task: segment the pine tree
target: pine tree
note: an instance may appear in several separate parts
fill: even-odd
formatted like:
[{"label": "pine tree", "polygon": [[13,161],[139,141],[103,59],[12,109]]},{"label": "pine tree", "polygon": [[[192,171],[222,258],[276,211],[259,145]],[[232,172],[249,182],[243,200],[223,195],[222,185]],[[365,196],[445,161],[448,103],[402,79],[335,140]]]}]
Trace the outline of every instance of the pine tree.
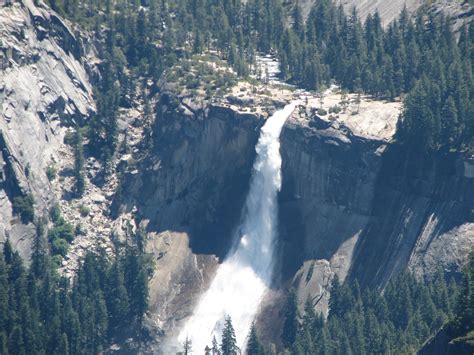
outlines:
[{"label": "pine tree", "polygon": [[131,315],[140,325],[142,322],[144,314],[148,307],[148,277],[145,260],[134,248],[128,248],[125,255],[124,265],[125,275],[125,286],[127,290],[129,298]]},{"label": "pine tree", "polygon": [[93,313],[95,314],[94,323],[94,341],[93,343],[97,351],[103,350],[103,344],[105,343],[107,334],[108,326],[107,307],[103,295],[103,291],[99,289],[94,296],[94,309]]},{"label": "pine tree", "polygon": [[432,149],[435,143],[434,138],[434,116],[429,103],[425,80],[424,82],[419,81],[414,88],[409,94],[406,99],[405,109],[403,113],[401,130],[399,133],[401,137],[412,149],[420,151],[428,151]]},{"label": "pine tree", "polygon": [[298,37],[302,38],[302,37],[304,33],[304,22],[301,10],[301,8],[298,1],[297,0],[294,6],[292,15],[293,25],[293,29],[295,33],[296,33]]},{"label": "pine tree", "polygon": [[5,355],[9,355],[8,344],[7,337],[5,333],[6,332],[0,331],[0,354]]},{"label": "pine tree", "polygon": [[183,343],[183,355],[190,355],[192,352],[192,342],[187,336],[185,340]]},{"label": "pine tree", "polygon": [[335,316],[341,316],[342,314],[341,299],[341,285],[337,274],[335,274],[331,282],[330,292],[329,307],[329,318]]},{"label": "pine tree", "polygon": [[441,116],[441,144],[448,146],[457,141],[458,137],[458,128],[459,126],[457,110],[455,102],[453,98],[449,96],[444,105],[442,109]]},{"label": "pine tree", "polygon": [[200,32],[197,32],[193,43],[193,53],[197,54],[202,52],[203,48],[203,43]]},{"label": "pine tree", "polygon": [[237,346],[235,334],[231,318],[230,316],[226,316],[223,330],[222,335],[222,340],[220,348],[221,352],[221,355],[237,355],[239,351]]},{"label": "pine tree", "polygon": [[9,265],[12,263],[13,258],[13,254],[14,254],[10,240],[8,237],[3,246],[3,252],[4,260],[8,266]]},{"label": "pine tree", "polygon": [[463,275],[463,278],[456,308],[456,315],[455,322],[456,332],[461,335],[465,334],[468,331],[474,329],[474,251],[472,251],[469,256],[468,264],[465,268]]},{"label": "pine tree", "polygon": [[48,248],[46,238],[46,226],[47,222],[46,218],[42,218],[38,221],[37,225],[35,238],[33,244],[33,248],[31,265],[31,269],[33,273],[36,278],[42,278],[49,270],[49,261]]},{"label": "pine tree", "polygon": [[11,333],[10,334],[8,341],[9,345],[9,350],[10,354],[27,355],[26,350],[24,346],[23,337],[23,333],[22,329],[18,326],[15,326]]},{"label": "pine tree", "polygon": [[85,188],[85,179],[83,170],[84,160],[83,145],[83,141],[82,134],[79,128],[76,128],[73,146],[74,150],[74,164],[75,186],[75,194],[79,197],[83,195]]},{"label": "pine tree", "polygon": [[215,337],[216,336],[213,336],[212,343],[211,354],[214,355],[221,355],[217,341]]},{"label": "pine tree", "polygon": [[106,302],[108,311],[110,330],[114,331],[118,328],[127,325],[127,321],[129,316],[129,301],[127,291],[124,285],[124,276],[122,268],[119,264],[118,257],[116,257],[108,277],[108,285],[106,291]]},{"label": "pine tree", "polygon": [[313,303],[309,294],[308,297],[305,303],[303,321],[303,329],[310,331],[312,333],[316,330],[317,324],[317,319],[316,314],[314,310]]},{"label": "pine tree", "polygon": [[[8,298],[9,286],[7,272],[7,266],[5,263],[3,255],[0,255],[0,331],[5,330],[8,324],[9,319]],[[6,338],[5,341],[6,343]]]},{"label": "pine tree", "polygon": [[61,338],[61,342],[59,346],[59,350],[58,353],[62,355],[69,355],[69,345],[67,336],[64,332]]},{"label": "pine tree", "polygon": [[298,320],[298,307],[296,291],[293,289],[291,289],[288,295],[286,303],[283,311],[284,315],[283,332],[282,339],[284,346],[288,348],[292,345],[295,340],[299,325]]},{"label": "pine tree", "polygon": [[264,355],[265,353],[263,349],[263,347],[258,338],[256,327],[254,321],[251,326],[250,332],[248,338],[246,350],[247,355]]}]

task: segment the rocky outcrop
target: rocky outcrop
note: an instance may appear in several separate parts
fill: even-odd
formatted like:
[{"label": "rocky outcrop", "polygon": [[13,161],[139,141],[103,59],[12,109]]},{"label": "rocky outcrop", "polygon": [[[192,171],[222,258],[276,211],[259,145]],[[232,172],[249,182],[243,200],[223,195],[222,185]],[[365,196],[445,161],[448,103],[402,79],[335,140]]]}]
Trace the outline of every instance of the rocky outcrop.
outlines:
[{"label": "rocky outcrop", "polygon": [[197,298],[205,289],[217,262],[216,256],[224,256],[232,242],[233,230],[239,220],[247,189],[251,167],[255,154],[254,148],[258,135],[258,126],[264,122],[259,115],[235,111],[225,106],[211,104],[203,111],[186,101],[184,106],[175,96],[163,94],[153,129],[151,151],[135,171],[131,171],[124,177],[119,201],[115,201],[115,212],[136,211],[137,218],[148,231],[148,251],[153,253],[156,263],[155,273],[150,285],[151,323],[168,332],[173,331],[175,323],[189,315]]},{"label": "rocky outcrop", "polygon": [[[408,268],[421,277],[428,277],[440,267],[446,274],[459,275],[469,252],[474,246],[474,180],[471,174],[472,160],[460,154],[437,155],[427,158],[423,167],[409,166],[408,153],[386,140],[355,135],[342,124],[330,123],[316,119],[306,126],[294,117],[286,126],[282,134],[283,188],[280,197],[280,234],[281,252],[279,260],[281,267],[279,288],[284,292],[293,286],[296,290],[300,301],[301,312],[306,300],[311,300],[317,311],[327,312],[330,280],[335,273],[341,278],[357,279],[361,284],[382,287],[394,275]],[[274,304],[264,306],[265,317],[271,320],[272,327],[261,324],[262,337],[277,340],[280,334],[277,327],[285,297],[280,292],[270,300]]]},{"label": "rocky outcrop", "polygon": [[352,266],[351,277],[356,278],[367,284],[383,284],[394,274],[404,269],[407,265],[419,275],[428,275],[440,267],[447,273],[460,273],[466,256],[474,246],[474,180],[467,175],[465,168],[466,158],[459,154],[440,154],[429,157],[415,165],[409,163],[414,160],[408,158],[408,153],[393,145],[384,155],[384,160],[375,189],[371,221],[361,237],[361,241],[357,247],[357,256]]},{"label": "rocky outcrop", "polygon": [[474,246],[474,181],[470,173],[471,161],[461,154],[438,155],[426,158],[424,166],[409,166],[408,153],[395,144],[391,144],[384,139],[355,135],[343,124],[315,120],[307,127],[293,119],[286,126],[282,135],[283,185],[280,200],[282,287],[296,286],[302,304],[309,296],[320,311],[327,312],[328,282],[334,273],[341,278],[357,279],[362,285],[383,286],[394,275],[408,268],[421,277],[432,275],[440,266],[446,274],[459,274],[469,252]]},{"label": "rocky outcrop", "polygon": [[398,17],[404,5],[410,13],[415,11],[422,5],[423,1],[421,0],[396,0],[392,1],[376,0],[364,0],[360,1],[350,0],[337,0],[336,3],[341,4],[349,14],[354,6],[363,20],[369,15],[377,11],[378,11],[384,25],[387,25]]},{"label": "rocky outcrop", "polygon": [[[263,306],[266,318],[277,324],[285,290],[295,286],[302,304],[310,297],[318,311],[327,312],[330,279],[336,274],[341,278],[357,279],[363,284],[382,286],[393,275],[409,267],[420,275],[428,275],[440,265],[447,272],[458,273],[468,251],[474,245],[472,217],[474,181],[471,177],[471,162],[460,155],[437,157],[422,170],[422,174],[410,176],[404,155],[390,142],[385,129],[368,132],[363,128],[365,119],[373,121],[375,116],[366,114],[370,109],[370,102],[364,102],[360,111],[324,119],[318,117],[310,99],[305,107],[301,107],[284,128],[281,139],[283,187],[279,199],[280,230],[278,268],[274,289]],[[128,197],[122,197],[120,211],[135,208],[150,232],[148,245],[159,265],[152,281],[152,319],[155,326],[170,332],[191,312],[196,296],[205,290],[217,262],[215,256],[223,256],[232,241],[247,187],[254,147],[262,117],[225,104],[211,104],[203,110],[190,110],[169,96],[163,95],[159,113],[153,131],[153,152],[123,182]],[[263,337],[276,339],[279,328],[271,326]],[[385,113],[399,110],[399,106],[394,106],[379,117],[392,127],[393,123]],[[352,131],[346,123],[354,126]]]},{"label": "rocky outcrop", "polygon": [[153,131],[153,151],[141,165],[142,169],[130,173],[124,183],[126,194],[122,194],[123,202],[129,207],[137,206],[139,216],[149,221],[148,229],[161,231],[166,230],[185,231],[190,234],[190,244],[197,253],[213,253],[221,256],[225,254],[229,241],[229,235],[233,222],[224,227],[222,221],[233,220],[240,218],[239,204],[244,200],[258,132],[259,118],[255,115],[235,112],[228,108],[216,105],[209,106],[205,112],[199,111],[194,114],[181,108],[173,107],[165,94],[160,105],[162,110],[158,115]]},{"label": "rocky outcrop", "polygon": [[[463,0],[437,0],[428,2],[421,0],[394,0],[390,1],[382,0],[333,0],[336,5],[342,5],[346,13],[350,14],[354,6],[363,21],[369,15],[378,11],[383,25],[387,26],[399,16],[404,6],[410,14],[415,13],[424,4],[429,3],[429,9],[435,13],[443,13],[450,16],[454,21],[454,29],[458,30],[462,25],[471,23],[474,17],[474,10],[469,1]],[[302,9],[303,14],[305,18],[308,16],[315,1],[316,0],[301,0],[299,3]]]},{"label": "rocky outcrop", "polygon": [[31,0],[25,0],[0,6],[0,101],[1,113],[0,128],[2,140],[3,171],[8,175],[0,194],[0,243],[9,235],[13,245],[27,258],[35,228],[31,223],[25,225],[12,211],[12,199],[17,196],[33,195],[36,216],[42,216],[54,200],[51,184],[46,175],[47,167],[53,167],[62,157],[60,152],[65,132],[65,125],[85,120],[94,108],[91,86],[86,71],[83,57],[85,51],[81,41],[71,30],[69,26],[53,12],[42,5],[35,6]]},{"label": "rocky outcrop", "polygon": [[417,354],[420,355],[468,355],[473,354],[474,350],[473,337],[472,332],[467,334],[465,336],[453,338],[452,330],[451,330],[449,324],[442,328],[431,338],[424,344]]},{"label": "rocky outcrop", "polygon": [[352,264],[353,252],[362,232],[370,221],[374,188],[381,163],[381,153],[387,144],[382,140],[375,140],[354,136],[348,128],[335,122],[329,124],[313,116],[313,121],[307,126],[301,125],[293,119],[284,128],[281,139],[283,165],[282,169],[283,183],[280,199],[280,212],[281,270],[280,274],[282,285],[290,284],[297,288],[302,304],[310,297],[319,311],[327,312],[328,290],[330,280],[336,272],[342,280],[346,277]]},{"label": "rocky outcrop", "polygon": [[[420,170],[407,165],[408,159],[391,140],[401,104],[376,102],[364,97],[361,102],[351,97],[343,98],[349,104],[336,114],[318,116],[321,107],[326,108],[340,104],[340,95],[328,92],[326,98],[302,97],[305,103],[296,111],[283,129],[281,143],[283,187],[279,197],[279,234],[277,270],[274,286],[262,306],[265,320],[271,319],[272,328],[261,327],[264,339],[278,339],[278,324],[286,290],[295,286],[302,305],[309,297],[318,311],[327,312],[330,279],[336,274],[341,278],[357,279],[364,285],[383,286],[391,276],[409,267],[420,275],[428,275],[440,265],[446,272],[458,273],[467,253],[474,245],[472,215],[474,195],[471,161],[459,154],[429,158]],[[151,301],[150,324],[170,334],[189,315],[198,296],[206,289],[219,258],[224,256],[232,242],[246,193],[258,130],[268,112],[300,94],[284,90],[269,91],[266,101],[247,102],[244,85],[227,98],[197,106],[190,100],[163,93],[153,128],[152,149],[134,170],[125,175],[121,197],[115,201],[116,213],[134,211],[149,232],[148,249],[154,255],[157,265],[151,284]],[[261,109],[269,105],[274,107],[270,110]],[[259,112],[250,112],[255,105]]]}]

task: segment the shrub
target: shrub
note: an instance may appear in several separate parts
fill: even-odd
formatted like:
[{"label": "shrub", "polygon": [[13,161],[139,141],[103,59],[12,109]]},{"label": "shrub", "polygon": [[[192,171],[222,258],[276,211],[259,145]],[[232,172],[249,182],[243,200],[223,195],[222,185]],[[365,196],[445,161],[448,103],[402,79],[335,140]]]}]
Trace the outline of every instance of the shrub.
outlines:
[{"label": "shrub", "polygon": [[56,169],[53,165],[49,165],[46,170],[46,175],[49,181],[53,181],[56,177],[57,173]]},{"label": "shrub", "polygon": [[90,211],[90,210],[87,206],[83,205],[82,205],[79,207],[79,211],[82,217],[85,217],[89,215]]},{"label": "shrub", "polygon": [[323,116],[327,115],[327,111],[326,110],[322,108],[318,108],[317,113],[319,116]]},{"label": "shrub", "polygon": [[85,179],[84,175],[80,170],[76,176],[75,187],[75,192],[78,197],[82,196],[84,194],[85,188],[86,182],[85,184]]},{"label": "shrub", "polygon": [[28,194],[24,196],[18,196],[13,199],[13,212],[19,214],[23,223],[33,222],[34,216],[34,200],[32,194]]},{"label": "shrub", "polygon": [[56,224],[57,223],[58,223],[61,218],[61,212],[59,207],[57,204],[53,206],[50,211],[49,214],[52,222]]},{"label": "shrub", "polygon": [[337,114],[341,112],[342,109],[341,108],[339,105],[336,105],[329,108],[329,113],[333,113]]},{"label": "shrub", "polygon": [[186,61],[188,60],[182,62],[182,67],[185,72],[189,72],[191,69],[191,65],[190,61]]},{"label": "shrub", "polygon": [[70,145],[71,146],[73,145],[75,141],[75,137],[76,135],[74,131],[67,131],[64,137],[64,144]]},{"label": "shrub", "polygon": [[76,223],[75,230],[75,235],[77,236],[84,235],[85,233],[85,232],[81,224],[79,222],[77,225]]},{"label": "shrub", "polygon": [[67,241],[61,238],[57,238],[53,240],[51,244],[52,252],[55,255],[60,255],[63,257],[65,257],[66,256],[68,251],[69,245]]},{"label": "shrub", "polygon": [[53,264],[57,266],[57,267],[61,267],[62,262],[63,258],[61,255],[53,255],[51,259]]},{"label": "shrub", "polygon": [[186,81],[186,88],[189,89],[195,89],[199,87],[200,83],[198,79],[192,79],[188,81]]},{"label": "shrub", "polygon": [[63,218],[59,218],[61,219],[49,230],[48,235],[49,240],[50,240],[53,244],[56,239],[63,239],[69,242],[72,242],[75,236],[74,230],[73,226],[69,223],[67,223]]}]

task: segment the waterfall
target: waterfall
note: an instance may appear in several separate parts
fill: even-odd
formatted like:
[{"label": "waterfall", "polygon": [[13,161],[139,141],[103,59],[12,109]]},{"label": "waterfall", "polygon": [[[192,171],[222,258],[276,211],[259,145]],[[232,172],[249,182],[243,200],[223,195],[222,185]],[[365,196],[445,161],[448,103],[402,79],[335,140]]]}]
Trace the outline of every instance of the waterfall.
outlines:
[{"label": "waterfall", "polygon": [[273,114],[265,123],[261,129],[260,136],[255,149],[257,153],[253,168],[249,191],[246,200],[241,223],[237,231],[240,237],[228,256],[219,267],[210,287],[202,296],[194,312],[180,333],[178,339],[181,343],[188,337],[192,342],[193,354],[203,354],[205,346],[210,345],[213,335],[219,341],[226,314],[230,316],[235,330],[238,346],[242,349],[246,343],[249,328],[257,312],[261,300],[272,278],[274,245],[277,232],[277,194],[281,186],[281,162],[279,137],[283,126],[286,120],[293,112],[297,103],[293,102]]}]

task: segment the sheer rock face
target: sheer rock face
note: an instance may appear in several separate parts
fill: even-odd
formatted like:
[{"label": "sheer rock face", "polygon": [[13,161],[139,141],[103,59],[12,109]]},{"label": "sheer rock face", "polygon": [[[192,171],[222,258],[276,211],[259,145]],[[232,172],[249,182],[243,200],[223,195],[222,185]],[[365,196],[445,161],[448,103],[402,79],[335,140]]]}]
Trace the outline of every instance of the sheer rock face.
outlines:
[{"label": "sheer rock face", "polygon": [[328,125],[317,124],[318,119],[314,118],[314,123],[305,127],[290,121],[282,133],[283,186],[280,198],[280,207],[281,267],[283,280],[290,279],[298,291],[299,297],[303,305],[307,298],[312,298],[319,311],[326,312],[330,280],[335,273],[343,280],[348,274],[352,263],[354,251],[361,234],[369,224],[377,177],[381,163],[381,152],[386,146],[385,141],[365,138],[353,135],[347,127],[339,125],[335,122]]},{"label": "sheer rock face", "polygon": [[[254,149],[258,136],[258,127],[263,121],[259,115],[237,112],[221,105],[210,105],[204,111],[196,107],[192,112],[183,105],[175,106],[175,99],[163,93],[153,128],[153,147],[146,158],[140,163],[138,169],[127,174],[123,182],[121,201],[116,201],[116,214],[128,210],[135,211],[149,231],[147,249],[153,254],[156,261],[155,272],[150,284],[150,325],[166,332],[168,336],[178,329],[179,322],[191,314],[194,305],[205,290],[213,274],[218,260],[215,255],[223,257],[231,245],[234,229],[238,223],[248,187],[250,173],[255,154]],[[187,107],[193,106],[188,102]]]},{"label": "sheer rock face", "polygon": [[385,283],[391,276],[408,267],[420,276],[433,274],[439,266],[447,273],[459,274],[469,251],[474,247],[474,180],[465,168],[471,164],[469,158],[459,154],[439,154],[416,164],[410,164],[407,155],[394,146],[384,154],[382,167],[378,176],[374,199],[372,203],[372,219],[361,237],[361,241],[357,248],[357,256],[351,268],[351,278],[357,278],[367,284]]},{"label": "sheer rock face", "polygon": [[354,6],[363,20],[370,14],[372,14],[376,11],[378,11],[383,24],[387,25],[398,17],[404,6],[406,6],[407,10],[411,13],[417,10],[422,5],[423,1],[421,0],[394,0],[390,1],[378,0],[337,0],[336,3],[342,5],[348,14]]},{"label": "sheer rock face", "polygon": [[[347,141],[342,140],[328,130],[316,130],[308,128],[294,127],[290,124],[283,133],[282,146],[284,182],[281,199],[283,227],[287,218],[289,224],[281,236],[289,236],[284,241],[293,255],[299,255],[303,260],[320,259],[328,260],[341,278],[348,276],[365,284],[382,285],[393,275],[409,266],[420,275],[429,275],[440,265],[446,272],[459,273],[465,257],[474,244],[474,179],[469,175],[470,160],[457,154],[427,159],[423,167],[409,166],[406,154],[394,145],[347,134],[343,136]],[[284,255],[281,260],[295,260]]]},{"label": "sheer rock face", "polygon": [[[423,4],[424,0],[393,0],[389,1],[385,0],[333,0],[338,5],[342,5],[346,13],[351,13],[354,6],[363,21],[369,15],[378,11],[383,25],[387,26],[398,17],[404,5],[409,13],[415,13]],[[456,31],[462,24],[467,24],[471,22],[474,14],[472,5],[470,5],[464,0],[436,0],[431,2],[430,9],[435,12],[442,12],[450,16],[454,19],[454,27]],[[299,3],[302,9],[303,14],[305,18],[309,15],[311,8],[316,0],[300,0]]]},{"label": "sheer rock face", "polygon": [[342,279],[347,277],[364,285],[382,286],[394,275],[408,268],[420,276],[428,277],[440,267],[448,274],[459,274],[469,252],[474,246],[474,180],[471,175],[472,160],[460,154],[442,155],[426,159],[422,166],[409,166],[407,154],[388,140],[357,136],[344,125],[337,126],[336,121],[328,125],[322,120],[306,126],[294,119],[287,124],[282,136],[283,187],[280,197],[280,237],[282,248],[280,259],[282,276],[298,290],[302,307],[309,296],[320,311],[327,312],[328,281],[335,273]]},{"label": "sheer rock face", "polygon": [[[279,238],[275,286],[264,305],[265,318],[278,325],[281,304],[285,299],[285,290],[292,286],[297,288],[302,307],[308,297],[312,298],[318,311],[327,312],[330,279],[336,274],[341,278],[357,279],[363,284],[382,286],[393,275],[409,267],[420,275],[430,275],[440,265],[448,273],[458,273],[468,252],[474,245],[473,203],[474,181],[472,177],[472,161],[458,154],[429,159],[422,168],[407,165],[407,159],[383,129],[369,135],[354,125],[353,132],[345,123],[356,124],[368,115],[365,110],[351,114],[351,121],[344,121],[344,115],[333,119],[321,119],[308,99],[308,105],[302,106],[295,112],[282,131],[281,143],[283,187],[279,197]],[[247,188],[259,128],[264,120],[265,115],[248,112],[246,108],[219,103],[191,111],[165,94],[153,130],[153,148],[136,170],[126,175],[121,204],[116,204],[121,212],[136,209],[150,232],[148,246],[157,260],[156,272],[151,285],[152,323],[170,334],[179,327],[181,321],[191,314],[193,306],[212,278],[217,260],[214,256],[224,256],[234,238]],[[388,110],[396,117],[401,106],[386,102],[384,114],[378,117],[386,123]],[[262,328],[263,336],[268,339],[278,339],[278,327]],[[275,90],[272,97],[282,101],[284,94]]]},{"label": "sheer rock face", "polygon": [[1,118],[0,122],[3,178],[0,194],[0,243],[9,235],[13,245],[26,257],[29,255],[30,244],[34,233],[33,223],[23,224],[18,217],[12,213],[12,204],[13,198],[31,193],[35,202],[35,215],[40,216],[48,212],[44,209],[53,202],[51,187],[46,175],[47,168],[54,165],[61,157],[60,149],[65,131],[64,124],[86,119],[93,107],[92,91],[82,58],[85,54],[81,42],[64,22],[55,13],[43,6],[35,6],[31,0],[25,0],[0,7],[0,102]]}]

